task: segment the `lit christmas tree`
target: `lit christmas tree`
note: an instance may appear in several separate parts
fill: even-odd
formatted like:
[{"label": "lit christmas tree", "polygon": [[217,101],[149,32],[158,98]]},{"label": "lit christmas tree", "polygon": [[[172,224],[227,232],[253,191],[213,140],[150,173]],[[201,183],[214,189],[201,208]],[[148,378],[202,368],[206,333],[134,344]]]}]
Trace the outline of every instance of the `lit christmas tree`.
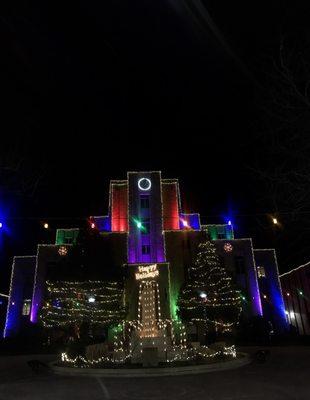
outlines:
[{"label": "lit christmas tree", "polygon": [[230,332],[235,324],[238,320],[241,310],[241,299],[240,292],[234,288],[231,278],[217,256],[215,246],[209,241],[199,244],[198,253],[194,265],[189,268],[189,278],[179,296],[179,312],[181,319],[185,322],[192,322],[197,326],[203,324],[218,332]]}]

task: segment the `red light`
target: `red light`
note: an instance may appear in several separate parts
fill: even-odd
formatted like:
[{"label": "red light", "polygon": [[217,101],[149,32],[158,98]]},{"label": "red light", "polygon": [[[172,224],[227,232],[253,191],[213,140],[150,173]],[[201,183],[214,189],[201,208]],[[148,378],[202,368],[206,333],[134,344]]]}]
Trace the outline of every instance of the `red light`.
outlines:
[{"label": "red light", "polygon": [[[171,183],[167,184],[162,184],[162,196],[163,214],[164,230],[179,230],[180,228],[179,208],[178,205],[178,183]],[[180,226],[183,228],[183,225]]]}]

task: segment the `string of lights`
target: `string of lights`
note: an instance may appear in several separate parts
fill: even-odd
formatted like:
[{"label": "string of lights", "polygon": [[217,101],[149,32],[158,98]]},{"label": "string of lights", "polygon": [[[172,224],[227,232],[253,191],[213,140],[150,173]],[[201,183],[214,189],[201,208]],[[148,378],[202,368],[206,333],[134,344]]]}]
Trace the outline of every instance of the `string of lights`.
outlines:
[{"label": "string of lights", "polygon": [[73,324],[79,325],[83,322],[87,321],[92,325],[106,325],[118,323],[124,319],[125,311],[122,303],[123,291],[116,282],[90,281],[67,281],[53,282],[47,281],[47,294],[46,299],[42,308],[40,318],[42,322],[43,326],[50,328],[55,327],[67,327]]},{"label": "string of lights", "polygon": [[[70,223],[78,223],[87,222],[93,230],[97,228],[96,223],[92,220],[93,216],[8,216],[1,219],[0,224],[0,229],[4,227],[6,223],[17,221],[31,221],[38,222],[46,230],[50,229],[50,223],[58,221],[66,221]],[[281,223],[279,219],[281,217],[286,217],[292,215],[296,216],[296,214],[301,215],[310,215],[310,211],[289,211],[278,211],[274,212],[248,213],[234,214],[232,217],[234,220],[238,218],[249,218],[266,217],[271,221],[273,225],[280,225]],[[208,215],[199,215],[199,218],[204,221],[209,221],[215,218],[223,219],[223,215],[219,214],[210,214]],[[134,222],[139,229],[145,229],[142,222],[135,218]],[[180,217],[180,221],[185,229],[190,227],[187,221]],[[174,219],[163,215],[161,219],[163,222]],[[121,220],[128,221],[128,217],[120,217],[117,219]],[[225,220],[226,224],[232,225],[231,220]],[[200,222],[201,227],[206,224],[206,222]]]},{"label": "string of lights", "polygon": [[[166,362],[171,363],[181,361],[193,361],[198,358],[203,359],[215,359],[223,356],[232,358],[236,358],[237,354],[235,346],[224,346],[222,350],[215,350],[211,349],[207,346],[201,346],[197,349],[174,345],[168,352]],[[67,353],[63,352],[61,355],[61,360],[64,365],[69,365],[73,367],[88,368],[100,364],[106,365],[107,364],[123,364],[132,358],[132,350],[125,351],[123,348],[117,348],[112,355],[103,356],[93,360],[89,360],[85,357],[80,355],[73,358],[70,358]]]},{"label": "string of lights", "polygon": [[179,306],[181,317],[185,320],[197,323],[211,324],[216,328],[221,327],[227,330],[231,329],[237,321],[242,310],[241,303],[241,293],[234,288],[231,277],[227,275],[226,269],[222,266],[216,253],[216,248],[210,241],[199,244],[199,251],[193,266],[189,268],[189,279],[180,294],[179,301]]}]

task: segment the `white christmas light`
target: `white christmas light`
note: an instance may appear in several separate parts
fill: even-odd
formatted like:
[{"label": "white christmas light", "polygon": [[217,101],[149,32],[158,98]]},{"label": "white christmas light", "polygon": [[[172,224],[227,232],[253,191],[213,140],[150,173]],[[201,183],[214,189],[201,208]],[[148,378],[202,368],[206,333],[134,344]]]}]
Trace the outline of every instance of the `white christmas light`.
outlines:
[{"label": "white christmas light", "polygon": [[151,189],[151,180],[148,178],[140,178],[138,181],[138,188],[143,191],[147,191]]}]

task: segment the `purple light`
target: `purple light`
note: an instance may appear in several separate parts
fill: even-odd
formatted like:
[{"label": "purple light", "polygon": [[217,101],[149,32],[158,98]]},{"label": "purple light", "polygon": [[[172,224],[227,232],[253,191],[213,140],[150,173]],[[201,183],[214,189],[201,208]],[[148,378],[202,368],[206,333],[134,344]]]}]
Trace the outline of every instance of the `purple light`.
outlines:
[{"label": "purple light", "polygon": [[38,303],[34,304],[33,302],[31,309],[30,320],[32,323],[36,323],[38,318],[38,314],[39,310]]},{"label": "purple light", "polygon": [[187,220],[181,218],[181,220],[183,227],[187,227],[185,228],[189,227],[189,225],[187,221]]}]

